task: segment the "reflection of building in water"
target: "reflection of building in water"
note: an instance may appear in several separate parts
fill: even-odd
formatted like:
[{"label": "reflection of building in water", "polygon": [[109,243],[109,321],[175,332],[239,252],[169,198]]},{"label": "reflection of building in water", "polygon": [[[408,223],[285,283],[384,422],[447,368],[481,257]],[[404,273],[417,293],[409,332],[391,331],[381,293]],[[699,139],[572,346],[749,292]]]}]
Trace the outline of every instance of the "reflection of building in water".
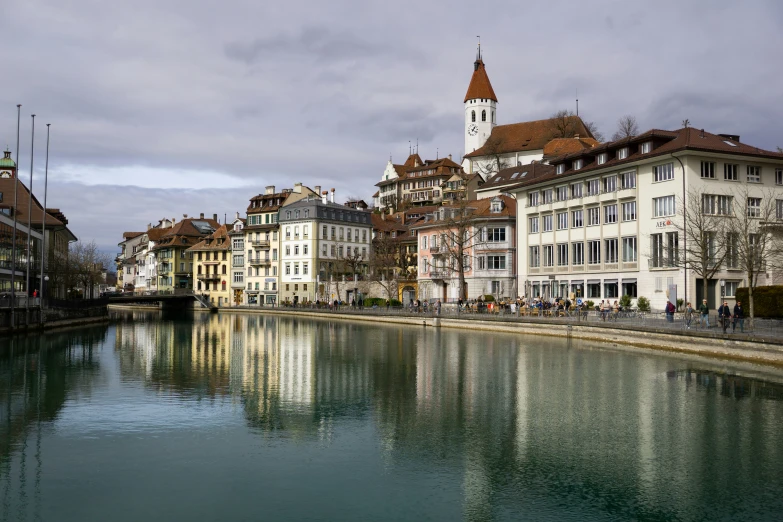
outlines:
[{"label": "reflection of building in water", "polygon": [[159,312],[139,311],[124,316],[122,322],[117,323],[115,338],[115,350],[118,355],[121,374],[125,377],[136,378],[143,375],[146,380],[152,379],[154,368],[170,367],[173,354],[174,330],[173,325],[169,322],[161,322],[155,328],[150,325],[159,319]]},{"label": "reflection of building in water", "polygon": [[[98,346],[106,339],[107,325],[94,327],[24,337],[0,339],[0,432],[0,481],[2,485],[3,507],[16,500],[21,507],[30,503],[34,519],[40,520],[42,470],[44,466],[41,449],[42,441],[52,430],[51,425],[56,421],[67,401],[93,394],[93,385],[101,383]],[[6,520],[17,518],[0,508],[0,519]]]},{"label": "reflection of building in water", "polygon": [[238,381],[245,412],[252,425],[268,429],[279,427],[275,418],[279,404],[280,354],[278,331],[278,321],[273,317],[254,315],[236,315],[234,324],[232,346],[241,351],[238,365],[236,357],[233,362],[231,372],[232,392]]},{"label": "reflection of building in water", "polygon": [[281,400],[286,403],[308,408],[312,407],[313,400],[314,378],[313,372],[314,366],[313,355],[315,344],[315,328],[312,323],[300,321],[280,321],[278,325],[280,329],[280,366],[279,391]]}]

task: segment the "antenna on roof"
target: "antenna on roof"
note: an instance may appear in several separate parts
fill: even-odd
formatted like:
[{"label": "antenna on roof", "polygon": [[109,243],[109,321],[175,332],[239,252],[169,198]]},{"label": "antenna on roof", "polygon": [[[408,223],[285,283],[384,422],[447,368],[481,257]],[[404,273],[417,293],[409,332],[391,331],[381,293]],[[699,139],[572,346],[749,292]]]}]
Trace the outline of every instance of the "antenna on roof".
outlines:
[{"label": "antenna on roof", "polygon": [[575,90],[576,94],[576,116],[579,116],[579,106],[578,93],[578,89]]},{"label": "antenna on roof", "polygon": [[419,152],[419,148],[418,137],[416,140],[416,154],[420,153]]},{"label": "antenna on roof", "polygon": [[412,151],[411,142],[409,139],[409,156],[412,155]]},{"label": "antenna on roof", "polygon": [[439,159],[439,150],[436,146],[436,160]]}]

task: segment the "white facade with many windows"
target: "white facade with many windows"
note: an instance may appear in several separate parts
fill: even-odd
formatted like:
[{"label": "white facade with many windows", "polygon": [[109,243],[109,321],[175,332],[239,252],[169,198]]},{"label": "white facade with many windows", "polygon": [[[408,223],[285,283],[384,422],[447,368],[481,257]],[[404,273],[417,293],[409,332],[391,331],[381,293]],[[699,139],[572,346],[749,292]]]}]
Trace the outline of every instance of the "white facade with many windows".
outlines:
[{"label": "white facade with many windows", "polygon": [[[683,268],[684,240],[687,235],[680,230],[682,203],[692,191],[701,194],[703,211],[712,214],[728,214],[740,189],[748,191],[747,211],[751,216],[761,205],[762,198],[776,197],[777,219],[783,219],[783,155],[761,150],[742,144],[737,140],[692,129],[676,131],[655,131],[552,160],[556,172],[515,188],[518,206],[517,221],[519,250],[518,281],[520,292],[529,297],[564,297],[572,294],[597,302],[603,299],[615,300],[624,295],[648,297],[654,309],[664,308],[670,286],[675,285],[678,299],[687,298],[696,307],[701,300],[702,284],[693,270]],[[737,287],[744,286],[745,275],[728,255],[726,260],[710,281],[707,297],[712,308],[722,295],[731,300]],[[705,231],[713,242],[722,240],[710,231]],[[762,277],[758,284],[769,284],[770,278]]]}]

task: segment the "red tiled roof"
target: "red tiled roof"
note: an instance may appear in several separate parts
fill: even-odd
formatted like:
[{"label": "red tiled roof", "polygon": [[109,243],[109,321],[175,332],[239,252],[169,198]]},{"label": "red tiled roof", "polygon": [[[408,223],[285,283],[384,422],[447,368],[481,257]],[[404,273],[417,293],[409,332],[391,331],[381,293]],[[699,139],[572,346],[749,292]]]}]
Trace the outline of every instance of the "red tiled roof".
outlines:
[{"label": "red tiled roof", "polygon": [[[502,125],[494,127],[486,143],[480,148],[465,155],[466,158],[495,154],[501,154],[544,149],[557,133],[556,118]],[[592,138],[592,134],[588,130],[580,117],[571,115],[570,122],[573,127],[573,133],[581,137]]]},{"label": "red tiled roof", "polygon": [[544,146],[543,153],[544,157],[554,157],[591,148],[599,145],[600,143],[596,140],[592,138],[583,138],[556,138],[550,141]]},{"label": "red tiled roof", "polygon": [[467,91],[465,96],[464,103],[471,99],[490,99],[496,102],[498,101],[486,72],[485,66],[480,57],[474,64],[474,71]]}]

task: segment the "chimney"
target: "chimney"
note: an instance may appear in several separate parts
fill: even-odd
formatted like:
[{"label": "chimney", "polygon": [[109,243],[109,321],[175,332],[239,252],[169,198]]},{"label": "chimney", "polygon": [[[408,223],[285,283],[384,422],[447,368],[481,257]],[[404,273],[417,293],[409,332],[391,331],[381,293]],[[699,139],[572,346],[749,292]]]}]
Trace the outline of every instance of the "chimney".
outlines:
[{"label": "chimney", "polygon": [[449,154],[448,157],[449,160],[452,160],[452,154]]},{"label": "chimney", "polygon": [[236,212],[236,218],[237,220],[240,219],[240,213],[238,212]]},{"label": "chimney", "polygon": [[216,221],[218,220],[218,216],[215,212],[215,214],[213,214],[213,220]]},{"label": "chimney", "polygon": [[204,219],[204,213],[200,213],[200,219]]},{"label": "chimney", "polygon": [[322,203],[325,204],[327,203],[327,199],[328,193],[327,191],[323,191],[321,197],[322,195]]},{"label": "chimney", "polygon": [[148,223],[147,228],[148,232],[152,227],[152,224],[150,223]]},{"label": "chimney", "polygon": [[331,203],[335,203],[335,189],[333,188],[331,188]]},{"label": "chimney", "polygon": [[381,219],[385,221],[386,217],[384,216],[386,216],[385,212],[381,212]]},{"label": "chimney", "polygon": [[318,195],[320,196],[321,192],[321,187],[320,185],[316,185],[314,188],[314,192]]},{"label": "chimney", "polygon": [[266,186],[265,189],[265,194],[270,195],[275,193],[275,186]]},{"label": "chimney", "polygon": [[294,184],[294,187],[293,192],[299,194],[301,194],[302,190],[302,183],[300,182],[298,182]]},{"label": "chimney", "polygon": [[401,224],[404,225],[405,223],[405,211],[404,211],[400,213],[401,219]]}]

